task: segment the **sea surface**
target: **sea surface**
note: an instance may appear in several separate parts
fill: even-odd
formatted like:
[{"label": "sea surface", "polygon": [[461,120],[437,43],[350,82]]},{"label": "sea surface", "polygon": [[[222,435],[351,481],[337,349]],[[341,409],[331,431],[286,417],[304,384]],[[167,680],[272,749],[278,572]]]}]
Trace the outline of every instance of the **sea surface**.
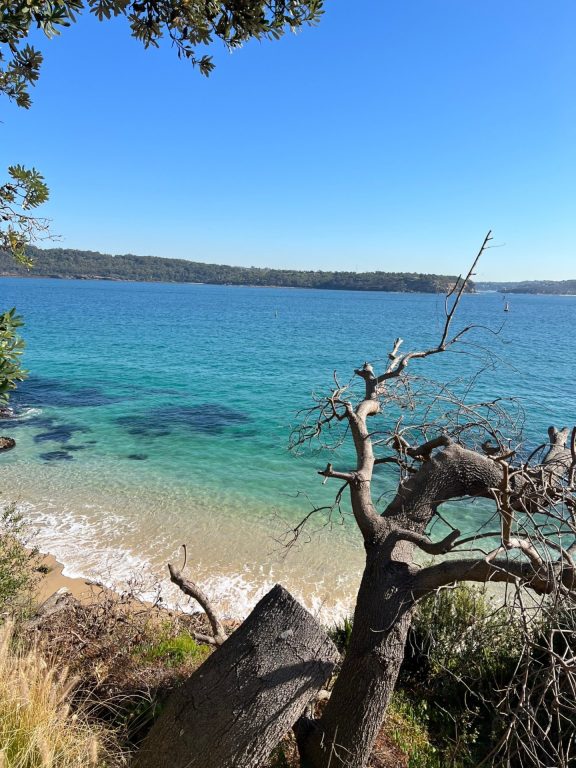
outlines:
[{"label": "sea surface", "polygon": [[[182,543],[187,545],[187,572],[202,584],[228,615],[242,616],[278,580],[323,618],[336,617],[350,611],[362,566],[363,548],[345,505],[342,514],[315,513],[296,544],[287,548],[291,530],[315,506],[329,505],[338,486],[322,483],[317,471],[330,459],[338,467],[349,467],[350,451],[344,446],[331,458],[325,451],[311,449],[296,457],[286,450],[291,429],[299,420],[298,412],[313,404],[313,395],[332,385],[334,372],[345,382],[365,360],[382,366],[396,336],[403,337],[405,351],[437,343],[444,318],[444,297],[434,295],[345,292],[199,285],[5,278],[0,280],[0,307],[16,307],[25,320],[25,365],[30,375],[12,398],[16,419],[0,422],[0,433],[16,437],[17,449],[0,456],[0,498],[18,503],[31,523],[35,543],[65,563],[65,572],[120,585],[134,579],[149,593],[159,583],[168,602],[177,599],[166,578],[166,562],[180,560]],[[501,294],[465,295],[455,326],[480,325],[457,352],[412,363],[416,374],[456,384],[470,401],[514,397],[523,403],[525,451],[545,441],[548,424],[571,425],[576,421],[576,297],[513,295],[506,314]],[[463,530],[474,529],[484,512],[482,505],[455,506],[450,512]],[[378,474],[377,488],[383,504],[393,491],[393,475],[388,467]],[[470,391],[460,383],[474,378]]]}]

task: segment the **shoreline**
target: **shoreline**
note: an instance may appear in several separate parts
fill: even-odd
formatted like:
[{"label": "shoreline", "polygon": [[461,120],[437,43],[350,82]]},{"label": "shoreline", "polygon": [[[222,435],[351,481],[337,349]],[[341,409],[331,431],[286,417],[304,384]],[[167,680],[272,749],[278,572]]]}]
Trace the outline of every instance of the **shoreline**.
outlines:
[{"label": "shoreline", "polygon": [[93,598],[96,591],[114,592],[114,590],[99,583],[84,578],[65,575],[64,571],[66,567],[52,553],[40,552],[40,567],[48,569],[46,573],[41,572],[41,577],[38,584],[37,595],[39,605],[60,590],[65,589],[81,602],[88,602]]},{"label": "shoreline", "polygon": [[[70,275],[58,274],[24,274],[0,272],[0,279],[47,279],[61,281],[68,281],[87,282],[91,281],[119,283],[209,286],[231,288],[274,289],[322,291],[366,293],[380,293],[422,295],[444,295],[445,290],[419,290],[383,288],[366,288],[350,286],[310,286],[304,285],[266,284],[246,282],[215,282],[192,280],[162,280],[158,279],[81,274]],[[476,295],[476,290],[468,290],[465,295]]]},{"label": "shoreline", "polygon": [[347,529],[313,531],[315,544],[305,541],[287,551],[280,540],[290,521],[287,515],[272,515],[267,509],[240,507],[236,496],[210,497],[211,505],[199,491],[191,495],[187,489],[160,489],[110,484],[104,493],[97,481],[100,475],[79,473],[79,464],[60,466],[56,474],[51,466],[31,467],[26,461],[19,469],[13,464],[4,489],[4,503],[14,503],[27,524],[29,546],[53,557],[48,563],[52,571],[50,582],[42,587],[44,593],[68,585],[77,593],[87,592],[90,583],[101,584],[120,594],[136,588],[144,600],[153,601],[160,595],[164,604],[175,609],[183,603],[182,594],[169,580],[167,562],[181,563],[181,542],[188,544],[188,573],[217,604],[222,615],[237,620],[245,618],[263,595],[277,583],[281,583],[314,614],[331,624],[350,614],[361,575],[362,553]]}]

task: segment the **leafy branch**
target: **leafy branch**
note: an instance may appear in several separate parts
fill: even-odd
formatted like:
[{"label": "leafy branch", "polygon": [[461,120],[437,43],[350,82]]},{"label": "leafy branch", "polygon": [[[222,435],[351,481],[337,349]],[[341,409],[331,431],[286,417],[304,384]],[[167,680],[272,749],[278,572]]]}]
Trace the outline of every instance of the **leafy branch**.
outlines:
[{"label": "leafy branch", "polygon": [[13,165],[8,168],[9,181],[0,186],[0,248],[8,251],[18,262],[27,267],[31,267],[31,261],[26,255],[25,248],[26,244],[37,239],[48,230],[48,220],[31,216],[29,212],[47,201],[49,194],[48,188],[41,174],[33,168],[28,170],[21,165]]},{"label": "leafy branch", "polygon": [[16,313],[15,308],[0,314],[0,403],[6,403],[9,397],[9,393],[16,388],[17,382],[23,381],[26,375],[25,371],[20,366],[20,360],[25,344],[18,334],[17,329],[23,325],[23,321]]}]

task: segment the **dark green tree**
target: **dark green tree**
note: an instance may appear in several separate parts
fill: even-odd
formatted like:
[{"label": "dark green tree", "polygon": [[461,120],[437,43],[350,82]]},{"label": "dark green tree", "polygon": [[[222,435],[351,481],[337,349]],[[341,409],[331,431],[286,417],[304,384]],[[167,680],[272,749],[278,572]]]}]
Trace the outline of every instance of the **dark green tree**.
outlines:
[{"label": "dark green tree", "polygon": [[23,342],[18,333],[18,329],[23,323],[14,308],[0,315],[0,408],[7,403],[11,391],[16,388],[17,382],[22,381],[25,374],[20,365],[20,359],[23,349]]},{"label": "dark green tree", "polygon": [[[25,245],[47,229],[47,221],[30,216],[30,211],[45,202],[48,196],[48,190],[41,175],[33,169],[29,171],[18,164],[8,168],[9,180],[0,187],[0,248],[7,251],[20,264],[26,266],[30,264],[25,251]],[[20,364],[24,344],[17,331],[23,323],[14,308],[0,315],[0,409],[8,403],[9,394],[26,375]]]}]

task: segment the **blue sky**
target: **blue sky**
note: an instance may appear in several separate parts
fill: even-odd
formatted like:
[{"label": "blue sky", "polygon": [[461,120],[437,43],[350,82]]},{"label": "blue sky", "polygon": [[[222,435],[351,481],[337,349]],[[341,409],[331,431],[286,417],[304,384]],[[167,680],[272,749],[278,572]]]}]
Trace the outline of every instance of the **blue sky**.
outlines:
[{"label": "blue sky", "polygon": [[502,247],[487,252],[477,279],[576,278],[576,3],[572,0],[328,0],[322,24],[276,42],[251,43],[232,54],[215,47],[216,70],[208,80],[178,58],[168,42],[159,50],[143,50],[122,20],[100,24],[88,15],[53,41],[39,41],[46,60],[29,112],[1,102],[0,168],[17,161],[39,168],[51,187],[51,201],[45,208],[63,247],[174,257],[231,264],[315,269],[394,270],[457,273],[465,269],[488,228]]}]

